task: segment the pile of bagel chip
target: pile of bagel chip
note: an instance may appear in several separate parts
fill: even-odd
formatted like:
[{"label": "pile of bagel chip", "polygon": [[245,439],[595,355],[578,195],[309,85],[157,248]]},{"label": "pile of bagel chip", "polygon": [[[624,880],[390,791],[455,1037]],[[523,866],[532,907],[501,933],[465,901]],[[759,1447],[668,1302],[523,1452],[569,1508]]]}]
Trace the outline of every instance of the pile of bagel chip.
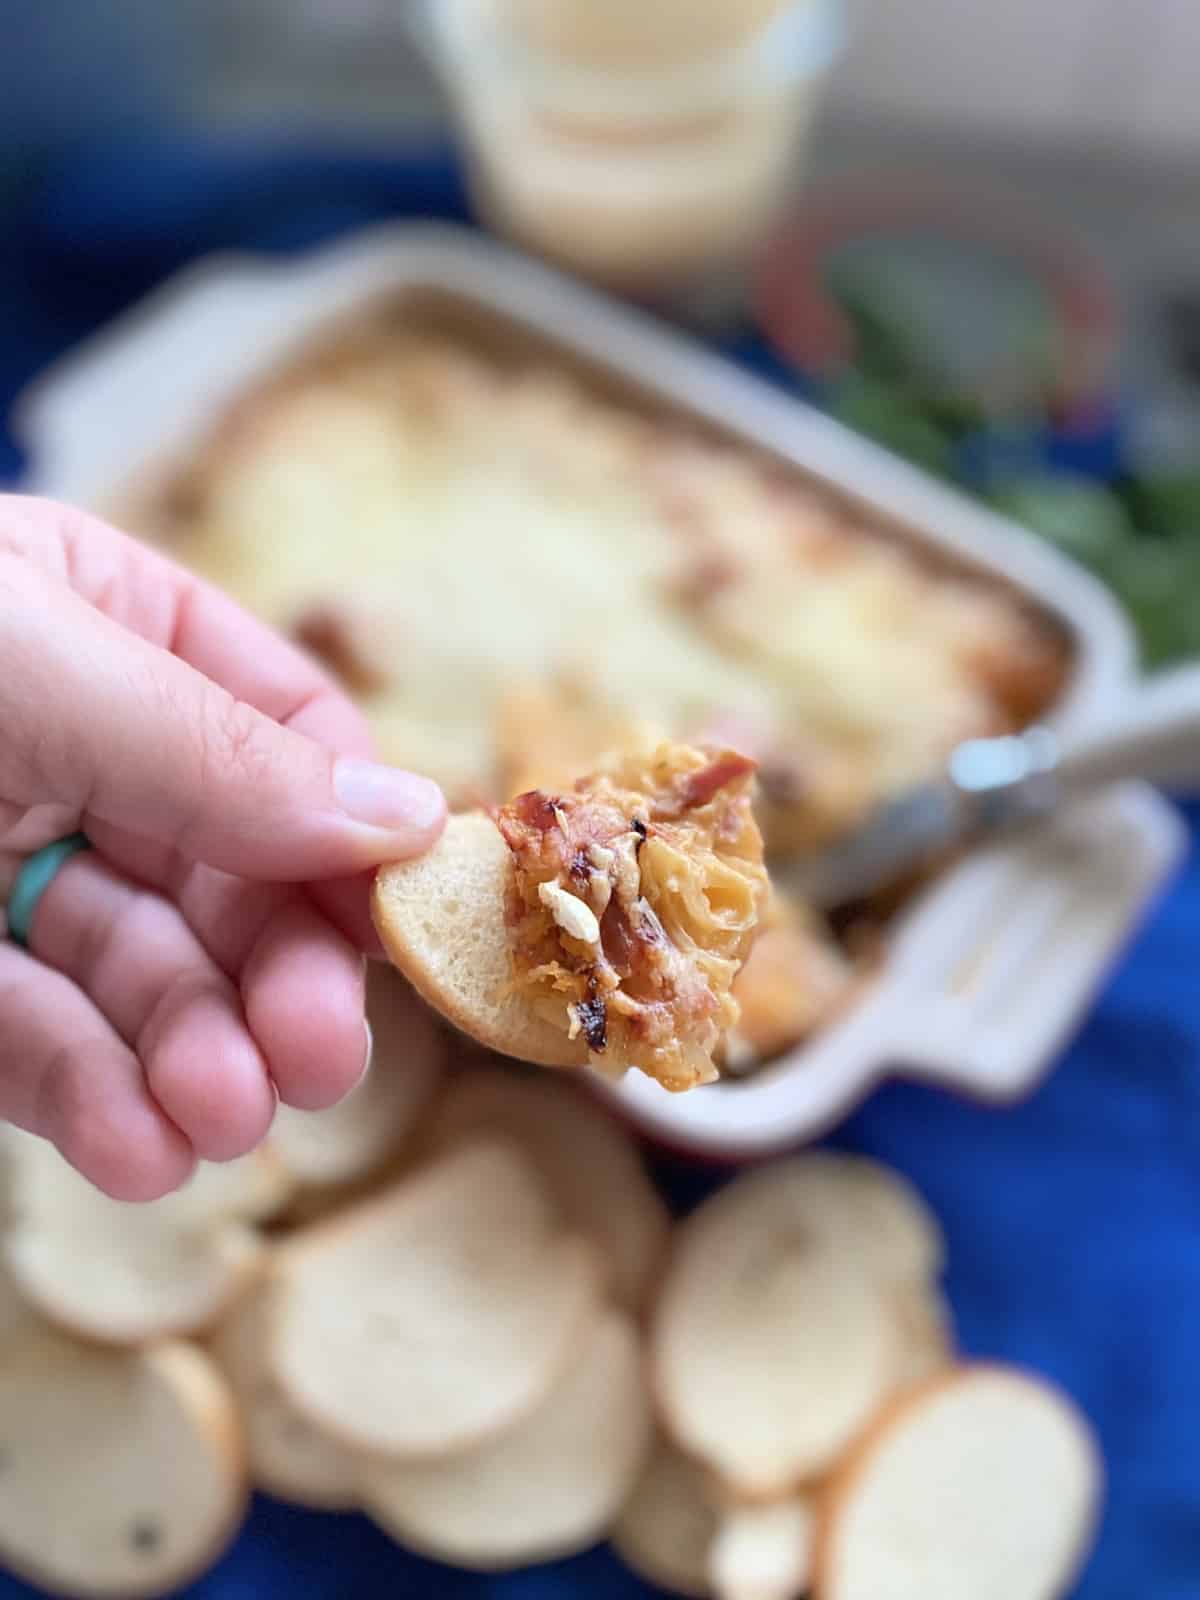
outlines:
[{"label": "pile of bagel chip", "polygon": [[0,1139],[0,1565],[53,1593],[131,1599],[166,1594],[214,1565],[242,1527],[252,1489],[305,1506],[366,1514],[400,1545],[458,1568],[493,1571],[523,1567],[611,1541],[617,1556],[661,1591],[728,1600],[1041,1600],[1068,1592],[1092,1541],[1103,1474],[1092,1434],[1069,1401],[1032,1374],[959,1359],[943,1290],[944,1236],[928,1205],[903,1177],[866,1158],[813,1149],[735,1175],[682,1221],[671,1217],[633,1138],[576,1076],[506,1065],[447,1033],[386,968],[372,974],[373,1068],[348,1100],[329,1113],[282,1112],[267,1145],[239,1162],[202,1168],[181,1193],[142,1208],[105,1200],[37,1139],[8,1131]]}]

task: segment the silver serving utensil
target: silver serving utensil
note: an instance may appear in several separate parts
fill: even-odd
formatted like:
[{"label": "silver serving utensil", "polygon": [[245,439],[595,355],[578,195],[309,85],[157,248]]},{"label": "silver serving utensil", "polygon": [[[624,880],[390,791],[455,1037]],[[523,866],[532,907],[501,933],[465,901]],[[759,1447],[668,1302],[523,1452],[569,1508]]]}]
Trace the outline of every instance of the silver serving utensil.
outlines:
[{"label": "silver serving utensil", "polygon": [[777,875],[783,887],[818,907],[831,908],[869,896],[948,853],[1044,819],[1074,796],[1118,781],[1137,778],[1186,788],[1200,783],[1200,665],[1191,665],[1154,677],[1116,705],[1105,723],[1064,737],[1038,725],[1019,735],[966,741],[953,752],[943,775],[882,805],[858,831],[819,854],[788,863]]}]

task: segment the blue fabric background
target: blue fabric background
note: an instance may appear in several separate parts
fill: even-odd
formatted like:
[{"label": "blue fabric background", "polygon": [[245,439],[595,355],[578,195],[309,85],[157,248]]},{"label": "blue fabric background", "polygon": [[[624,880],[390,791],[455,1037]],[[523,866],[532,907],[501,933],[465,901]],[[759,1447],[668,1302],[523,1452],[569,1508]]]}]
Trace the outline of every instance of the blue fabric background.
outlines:
[{"label": "blue fabric background", "polygon": [[[987,1111],[922,1086],[890,1084],[852,1117],[830,1142],[883,1157],[911,1176],[941,1213],[950,1241],[949,1291],[966,1351],[1029,1364],[1061,1381],[1097,1423],[1111,1472],[1109,1507],[1098,1552],[1078,1593],[1081,1600],[1198,1600],[1200,1576],[1200,991],[1194,962],[1200,933],[1200,867],[1194,856],[1147,926],[1057,1071],[1025,1105],[1008,1112]],[[401,214],[462,218],[466,208],[454,168],[439,151],[405,161],[317,149],[173,144],[156,150],[94,149],[33,176],[0,237],[0,406],[43,363],[199,252],[236,245],[273,252],[301,248],[378,217]],[[187,1592],[195,1600],[339,1600],[436,1596],[452,1600],[632,1600],[652,1593],[603,1550],[536,1571],[496,1578],[471,1577],[407,1557],[359,1518],[304,1513],[263,1500],[221,1566]],[[716,1180],[674,1161],[660,1167],[667,1192],[684,1208]],[[20,467],[14,443],[0,434],[0,479]],[[25,1600],[33,1592],[0,1574],[0,1600]],[[768,367],[752,340],[739,342],[738,357]],[[1200,824],[1198,805],[1189,812],[1194,837]]]}]

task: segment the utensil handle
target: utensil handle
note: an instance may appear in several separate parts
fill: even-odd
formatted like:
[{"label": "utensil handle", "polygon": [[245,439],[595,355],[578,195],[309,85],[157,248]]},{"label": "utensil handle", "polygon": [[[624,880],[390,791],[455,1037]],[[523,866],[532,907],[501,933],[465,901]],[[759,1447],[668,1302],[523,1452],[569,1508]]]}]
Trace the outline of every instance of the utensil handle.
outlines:
[{"label": "utensil handle", "polygon": [[1058,776],[1065,786],[1088,788],[1130,778],[1144,778],[1167,786],[1200,787],[1200,663],[1154,676],[1117,707],[1110,721],[1066,742],[1059,753]]}]

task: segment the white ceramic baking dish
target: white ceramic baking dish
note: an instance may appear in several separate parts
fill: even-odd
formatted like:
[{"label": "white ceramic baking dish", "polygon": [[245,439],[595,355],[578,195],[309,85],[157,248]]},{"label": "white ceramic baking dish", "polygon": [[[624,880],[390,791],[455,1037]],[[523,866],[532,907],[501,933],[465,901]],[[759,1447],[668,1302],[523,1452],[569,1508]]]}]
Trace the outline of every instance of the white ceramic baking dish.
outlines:
[{"label": "white ceramic baking dish", "polygon": [[[914,540],[1014,585],[1059,621],[1074,642],[1074,670],[1051,719],[1058,727],[1081,726],[1102,715],[1134,682],[1135,650],[1125,620],[1101,587],[1046,546],[814,411],[669,331],[465,230],[406,224],[377,228],[315,255],[281,264],[238,257],[210,257],[44,374],[22,398],[15,421],[32,458],[31,490],[95,506],[108,504],[133,481],[156,474],[249,384],[332,322],[390,291],[435,289],[506,321],[757,447],[863,503]],[[1150,789],[1128,784],[1073,810],[1034,837],[990,849],[949,872],[909,907],[895,926],[887,970],[851,1015],[756,1077],[673,1097],[637,1073],[606,1090],[648,1132],[677,1147],[723,1157],[749,1156],[791,1144],[827,1128],[889,1072],[916,1075],[995,1102],[1018,1097],[1050,1065],[1183,850],[1184,832],[1175,812]]]}]

